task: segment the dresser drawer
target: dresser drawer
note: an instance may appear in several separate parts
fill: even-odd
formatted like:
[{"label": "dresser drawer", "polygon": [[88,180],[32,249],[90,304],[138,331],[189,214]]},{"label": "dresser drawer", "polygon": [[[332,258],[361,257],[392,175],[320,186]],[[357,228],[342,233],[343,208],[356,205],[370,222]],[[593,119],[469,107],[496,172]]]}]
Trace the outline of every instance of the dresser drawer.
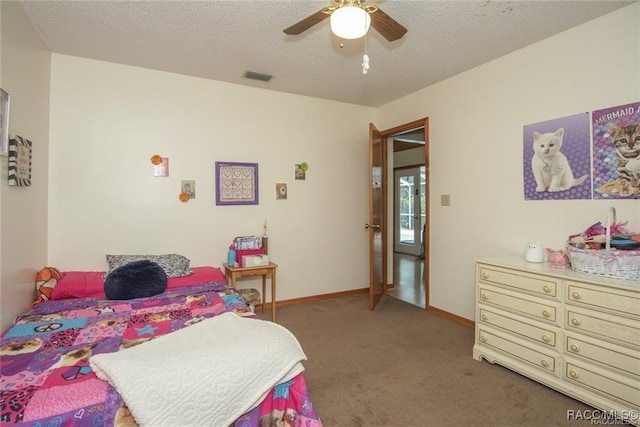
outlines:
[{"label": "dresser drawer", "polygon": [[556,332],[549,329],[532,325],[530,320],[524,322],[502,314],[497,313],[493,311],[481,308],[479,318],[480,321],[500,328],[549,346],[555,347],[556,343]]},{"label": "dresser drawer", "polygon": [[608,288],[568,281],[567,282],[567,301],[589,306],[597,308],[601,308],[619,313],[625,315],[640,317],[640,294],[617,289]]},{"label": "dresser drawer", "polygon": [[556,373],[557,364],[554,356],[546,354],[499,336],[481,327],[478,331],[478,340],[480,344],[492,347],[510,355],[510,356],[526,362],[548,373]]},{"label": "dresser drawer", "polygon": [[617,341],[623,345],[631,345],[640,348],[640,322],[622,318],[604,313],[590,312],[571,307],[567,307],[566,316],[566,327],[570,329],[582,331],[588,334],[611,340]]},{"label": "dresser drawer", "polygon": [[542,320],[557,323],[556,312],[556,307],[550,304],[545,304],[518,297],[505,292],[498,292],[500,291],[480,286],[478,298],[480,303],[490,304],[510,310],[525,314]]},{"label": "dresser drawer", "polygon": [[629,349],[612,344],[572,335],[567,335],[565,341],[565,353],[586,359],[621,371],[626,375],[632,375],[640,379],[640,352]]},{"label": "dresser drawer", "polygon": [[510,287],[518,290],[522,290],[547,297],[557,298],[560,280],[555,278],[531,275],[526,273],[513,270],[507,270],[496,267],[480,266],[478,280],[487,283],[492,283]]},{"label": "dresser drawer", "polygon": [[589,366],[567,361],[565,367],[565,371],[564,375],[566,380],[577,383],[587,387],[596,392],[619,401],[621,401],[636,408],[640,408],[640,384],[636,381],[627,381]]}]

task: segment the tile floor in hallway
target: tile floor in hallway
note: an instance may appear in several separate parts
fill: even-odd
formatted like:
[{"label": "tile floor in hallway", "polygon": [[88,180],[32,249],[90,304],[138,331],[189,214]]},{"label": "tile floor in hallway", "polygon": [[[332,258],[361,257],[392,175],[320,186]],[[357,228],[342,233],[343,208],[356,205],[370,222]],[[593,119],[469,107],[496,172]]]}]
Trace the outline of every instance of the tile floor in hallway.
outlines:
[{"label": "tile floor in hallway", "polygon": [[415,305],[425,308],[424,264],[424,260],[415,256],[395,252],[394,255],[394,289],[387,291],[389,295],[406,302]]}]

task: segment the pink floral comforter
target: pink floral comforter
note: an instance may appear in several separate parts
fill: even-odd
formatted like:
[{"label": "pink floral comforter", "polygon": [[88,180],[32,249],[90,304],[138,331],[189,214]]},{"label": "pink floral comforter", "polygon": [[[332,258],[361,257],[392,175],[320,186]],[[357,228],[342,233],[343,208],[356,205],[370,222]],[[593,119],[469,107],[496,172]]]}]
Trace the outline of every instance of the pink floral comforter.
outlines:
[{"label": "pink floral comforter", "polygon": [[[124,301],[84,298],[44,302],[17,318],[15,325],[6,332],[0,340],[0,423],[30,426],[97,426],[136,425],[118,393],[106,382],[96,377],[89,364],[91,354],[114,352],[190,325],[203,319],[228,311],[233,311],[243,316],[255,317],[238,294],[223,283],[207,283],[173,290],[153,297]],[[242,416],[235,422],[236,426],[279,425],[316,427],[322,425],[309,396],[302,373],[289,381],[274,387],[260,405]]]}]

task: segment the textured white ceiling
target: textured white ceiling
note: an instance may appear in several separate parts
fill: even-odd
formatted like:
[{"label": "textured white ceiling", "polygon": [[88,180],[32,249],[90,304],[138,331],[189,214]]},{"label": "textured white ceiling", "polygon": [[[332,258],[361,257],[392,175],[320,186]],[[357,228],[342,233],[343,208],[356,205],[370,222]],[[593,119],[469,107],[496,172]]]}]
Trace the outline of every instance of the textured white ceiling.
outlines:
[{"label": "textured white ceiling", "polygon": [[[366,47],[371,66],[369,73],[363,76],[361,63],[365,48],[365,39],[345,41],[332,36],[327,19],[298,36],[286,36],[282,30],[332,3],[328,0],[286,1],[245,0],[225,1],[159,1],[153,0],[131,1],[30,1],[21,1],[27,14],[49,48],[53,52],[161,70],[256,87],[368,106],[377,107],[432,84],[625,6],[635,1],[509,1],[487,0],[451,1],[371,1],[409,30],[403,39],[389,43],[372,28],[366,38]],[[274,75],[269,83],[242,78],[245,70]]]}]

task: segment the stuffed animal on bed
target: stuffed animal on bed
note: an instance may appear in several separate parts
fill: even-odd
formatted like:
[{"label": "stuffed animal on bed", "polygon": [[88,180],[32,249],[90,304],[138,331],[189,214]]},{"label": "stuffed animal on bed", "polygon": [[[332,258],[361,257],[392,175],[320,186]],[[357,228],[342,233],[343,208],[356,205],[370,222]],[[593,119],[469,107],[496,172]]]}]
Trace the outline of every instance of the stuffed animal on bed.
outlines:
[{"label": "stuffed animal on bed", "polygon": [[62,273],[57,269],[53,267],[45,267],[37,273],[35,285],[36,287],[36,293],[37,299],[32,303],[32,307],[34,307],[42,302],[50,300],[54,288],[58,282],[62,277]]}]

